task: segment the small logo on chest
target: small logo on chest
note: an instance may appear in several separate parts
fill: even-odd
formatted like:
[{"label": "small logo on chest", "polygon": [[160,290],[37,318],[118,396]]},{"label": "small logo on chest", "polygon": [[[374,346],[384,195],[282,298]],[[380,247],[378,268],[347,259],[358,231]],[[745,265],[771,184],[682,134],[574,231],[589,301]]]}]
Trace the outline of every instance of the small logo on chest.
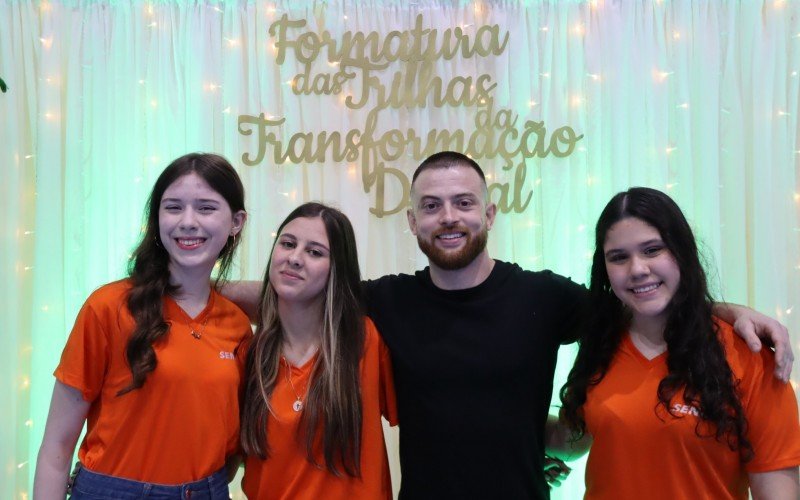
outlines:
[{"label": "small logo on chest", "polygon": [[221,359],[225,359],[234,360],[235,358],[234,353],[231,352],[221,351],[219,353],[219,358]]},{"label": "small logo on chest", "polygon": [[674,403],[671,410],[672,414],[686,414],[695,416],[699,416],[699,412],[697,408],[693,406],[678,403]]}]

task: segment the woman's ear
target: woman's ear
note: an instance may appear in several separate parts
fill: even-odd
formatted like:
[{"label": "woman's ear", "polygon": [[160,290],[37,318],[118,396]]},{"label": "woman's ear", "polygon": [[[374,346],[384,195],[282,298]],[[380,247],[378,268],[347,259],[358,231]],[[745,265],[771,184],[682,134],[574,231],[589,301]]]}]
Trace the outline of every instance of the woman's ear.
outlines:
[{"label": "woman's ear", "polygon": [[233,225],[231,229],[231,236],[237,235],[243,228],[245,222],[247,218],[247,214],[244,210],[240,210],[233,214]]}]

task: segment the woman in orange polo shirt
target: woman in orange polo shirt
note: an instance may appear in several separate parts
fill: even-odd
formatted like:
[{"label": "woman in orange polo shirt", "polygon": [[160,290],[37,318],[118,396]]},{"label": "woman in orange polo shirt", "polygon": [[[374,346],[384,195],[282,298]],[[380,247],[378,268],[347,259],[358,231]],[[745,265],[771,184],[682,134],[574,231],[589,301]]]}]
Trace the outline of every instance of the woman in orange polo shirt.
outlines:
[{"label": "woman in orange polo shirt", "polygon": [[[102,286],[91,295],[79,313],[55,373],[56,382],[36,470],[34,499],[64,498],[68,484],[69,464],[84,421],[87,425],[71,490],[72,498],[189,498],[228,499],[226,461],[238,451],[238,402],[243,367],[237,359],[237,347],[252,335],[248,319],[237,307],[216,292],[215,286],[228,269],[246,217],[243,186],[236,172],[224,158],[211,154],[190,154],[174,160],[157,179],[147,203],[145,232],[130,262],[129,278]],[[211,272],[219,262],[220,274],[212,286]]]},{"label": "woman in orange polo shirt", "polygon": [[389,354],[372,322],[364,316],[360,304],[360,275],[354,234],[349,219],[339,211],[318,203],[306,203],[293,211],[279,227],[263,283],[256,333],[246,357],[246,386],[242,408],[242,446],[246,454],[243,490],[249,498],[262,500],[277,499],[390,499],[392,494],[381,417],[396,423],[396,409]]},{"label": "woman in orange polo shirt", "polygon": [[638,499],[713,498],[748,498],[748,488],[755,498],[798,499],[798,465],[800,461],[800,430],[796,400],[791,386],[773,378],[774,357],[768,349],[754,354],[732,330],[731,326],[712,316],[712,302],[692,231],[677,204],[661,191],[645,188],[634,188],[613,197],[598,219],[590,288],[595,314],[581,342],[579,353],[561,395],[563,404],[561,416],[576,437],[584,436],[583,445],[591,444],[586,472],[586,498]]}]

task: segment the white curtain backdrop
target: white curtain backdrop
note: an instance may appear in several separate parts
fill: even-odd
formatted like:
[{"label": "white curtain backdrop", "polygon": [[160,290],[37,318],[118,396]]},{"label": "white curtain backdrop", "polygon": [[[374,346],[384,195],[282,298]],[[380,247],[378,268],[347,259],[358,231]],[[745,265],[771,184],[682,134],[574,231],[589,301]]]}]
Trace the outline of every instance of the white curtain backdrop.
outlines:
[{"label": "white curtain backdrop", "polygon": [[[800,0],[693,1],[689,0],[503,1],[369,0],[290,1],[0,1],[0,76],[10,89],[0,95],[1,316],[5,327],[0,335],[0,498],[30,499],[33,473],[52,388],[52,373],[79,306],[96,286],[124,276],[127,259],[139,236],[145,199],[157,175],[172,159],[190,151],[214,151],[230,158],[246,185],[249,218],[233,278],[261,279],[277,223],[297,204],[314,199],[336,204],[352,218],[357,232],[362,272],[366,277],[420,269],[426,262],[408,231],[404,213],[404,184],[423,156],[444,146],[467,151],[484,167],[503,210],[488,242],[492,256],[532,269],[550,269],[584,283],[588,275],[594,221],[611,195],[632,185],[645,185],[666,191],[681,205],[699,237],[717,298],[748,305],[782,320],[790,329],[797,352],[800,335],[800,187],[799,180]],[[380,53],[328,54],[359,32],[388,47]],[[338,131],[343,139],[352,129],[358,145],[337,159],[338,138],[317,158],[309,154]],[[583,470],[579,462],[570,479],[553,497],[574,498],[582,494]],[[516,148],[527,129],[527,151],[502,157],[486,144]],[[556,383],[561,384],[575,351],[564,348]],[[447,58],[436,53],[447,39],[460,49]],[[463,130],[464,143],[448,142],[441,131],[456,135]],[[278,29],[281,18],[306,25]],[[252,125],[259,115],[281,125]],[[434,81],[433,90],[420,96],[421,83]],[[415,29],[422,44],[415,56],[412,45]],[[263,158],[258,158],[260,131],[266,140]],[[296,78],[307,68],[301,59],[309,59],[309,78]],[[366,85],[370,91],[362,107],[357,103]],[[305,83],[327,92],[301,92]],[[429,131],[441,141],[426,148]],[[426,57],[422,48],[432,40],[436,43]],[[390,100],[382,110],[380,91]],[[395,59],[403,47],[412,53]],[[391,433],[390,453],[397,453]]]}]

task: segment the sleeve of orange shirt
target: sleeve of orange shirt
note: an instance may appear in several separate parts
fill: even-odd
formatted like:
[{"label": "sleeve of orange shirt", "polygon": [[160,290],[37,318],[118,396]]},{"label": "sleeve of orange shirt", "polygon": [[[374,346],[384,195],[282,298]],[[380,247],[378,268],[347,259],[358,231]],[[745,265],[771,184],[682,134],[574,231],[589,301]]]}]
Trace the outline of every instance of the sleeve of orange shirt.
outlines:
[{"label": "sleeve of orange shirt", "polygon": [[791,384],[784,384],[772,375],[775,367],[774,353],[767,348],[758,353],[751,353],[743,342],[734,340],[734,346],[727,345],[726,348],[736,350],[736,363],[728,356],[737,377],[741,378],[740,389],[748,426],[748,436],[754,451],[754,458],[745,464],[745,468],[749,473],[772,471],[794,466],[800,465],[800,425],[798,421],[797,401]]},{"label": "sleeve of orange shirt", "polygon": [[393,377],[391,358],[388,348],[383,341],[371,319],[367,318],[367,328],[372,329],[378,337],[379,341],[380,381],[380,402],[381,412],[392,427],[398,425],[398,421],[396,399]]},{"label": "sleeve of orange shirt", "polygon": [[79,313],[62,354],[60,362],[54,373],[57,379],[66,385],[80,390],[85,401],[91,402],[98,396],[102,388],[108,361],[108,337],[104,325],[115,308],[111,302],[115,297],[108,296],[108,286],[93,293],[84,304]]}]

